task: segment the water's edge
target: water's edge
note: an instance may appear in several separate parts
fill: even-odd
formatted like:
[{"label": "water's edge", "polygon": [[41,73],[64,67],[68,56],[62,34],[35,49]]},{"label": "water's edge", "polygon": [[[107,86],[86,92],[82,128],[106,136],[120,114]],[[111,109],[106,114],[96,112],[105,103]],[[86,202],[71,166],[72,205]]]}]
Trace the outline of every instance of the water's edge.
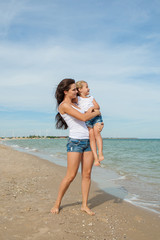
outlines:
[{"label": "water's edge", "polygon": [[[93,167],[92,174],[92,180],[96,183],[97,183],[99,188],[109,194],[119,198],[134,205],[150,211],[160,215],[160,212],[153,208],[152,208],[151,204],[146,202],[142,201],[139,200],[137,195],[130,194],[127,189],[123,187],[122,183],[120,182],[124,180],[124,176],[119,175],[115,172],[111,170],[104,168],[102,163],[102,167]],[[49,161],[58,165],[66,167],[66,159],[61,159],[56,156],[53,154],[48,155],[48,154],[37,151],[35,150],[37,149],[32,149],[28,148],[28,147],[24,148],[14,145],[13,146],[9,144],[5,141],[1,141],[0,144],[2,144],[10,147],[18,151],[33,155]]]}]

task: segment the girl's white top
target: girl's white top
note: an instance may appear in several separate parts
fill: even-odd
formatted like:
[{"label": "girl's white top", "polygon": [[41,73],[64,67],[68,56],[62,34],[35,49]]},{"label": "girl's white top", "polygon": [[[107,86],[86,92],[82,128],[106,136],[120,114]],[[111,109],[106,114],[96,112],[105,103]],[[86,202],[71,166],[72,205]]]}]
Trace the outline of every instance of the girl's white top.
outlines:
[{"label": "girl's white top", "polygon": [[[85,122],[82,121],[77,119],[72,116],[71,116],[68,114],[61,114],[61,115],[67,124],[69,128],[69,136],[70,138],[79,139],[89,139],[89,132],[87,127],[85,123]],[[73,106],[72,107],[74,108],[79,111],[79,112],[84,113],[84,110],[79,109]]]},{"label": "girl's white top", "polygon": [[78,97],[78,107],[82,109],[86,112],[89,108],[94,106],[93,101],[93,96],[87,97],[88,98],[83,98],[79,96]]}]

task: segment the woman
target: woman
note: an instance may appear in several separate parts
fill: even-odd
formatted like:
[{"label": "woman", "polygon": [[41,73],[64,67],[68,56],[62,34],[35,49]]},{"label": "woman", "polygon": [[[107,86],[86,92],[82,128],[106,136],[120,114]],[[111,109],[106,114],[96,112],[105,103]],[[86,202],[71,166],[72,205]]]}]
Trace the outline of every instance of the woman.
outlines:
[{"label": "woman", "polygon": [[69,127],[69,138],[67,146],[67,171],[66,175],[62,181],[60,186],[59,191],[56,202],[51,210],[52,214],[53,213],[59,214],[60,205],[63,197],[70,184],[76,175],[81,161],[82,167],[82,203],[81,210],[91,215],[96,214],[88,208],[87,204],[90,187],[91,181],[91,171],[93,163],[93,155],[90,147],[89,138],[89,134],[88,129],[85,124],[85,121],[89,120],[96,116],[100,115],[100,110],[93,111],[92,107],[85,113],[71,101],[77,97],[77,91],[74,79],[63,79],[59,84],[56,90],[55,97],[57,101],[58,109],[59,113],[56,116],[56,124],[57,128],[65,128]]}]

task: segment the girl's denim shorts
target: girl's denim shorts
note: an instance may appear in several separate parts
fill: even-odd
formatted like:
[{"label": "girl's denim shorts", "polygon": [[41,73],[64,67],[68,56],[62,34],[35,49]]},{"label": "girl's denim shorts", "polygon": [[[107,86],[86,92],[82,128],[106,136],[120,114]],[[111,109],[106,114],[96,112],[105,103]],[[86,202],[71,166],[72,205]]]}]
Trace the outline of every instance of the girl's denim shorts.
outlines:
[{"label": "girl's denim shorts", "polygon": [[87,126],[88,127],[93,128],[96,123],[102,123],[103,121],[102,116],[100,115],[98,116],[97,116],[85,122]]},{"label": "girl's denim shorts", "polygon": [[88,139],[78,139],[70,138],[68,139],[67,148],[67,152],[78,152],[82,153],[84,152],[91,151],[90,144],[90,140]]}]

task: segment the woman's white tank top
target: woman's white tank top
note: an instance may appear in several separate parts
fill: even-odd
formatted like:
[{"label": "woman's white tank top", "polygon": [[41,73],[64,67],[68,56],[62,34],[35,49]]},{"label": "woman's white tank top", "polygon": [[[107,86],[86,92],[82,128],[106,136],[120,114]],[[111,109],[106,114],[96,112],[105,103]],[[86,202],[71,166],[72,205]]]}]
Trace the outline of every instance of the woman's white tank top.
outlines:
[{"label": "woman's white tank top", "polygon": [[[82,121],[77,119],[72,116],[71,116],[68,114],[62,114],[60,113],[63,118],[67,124],[69,128],[69,136],[70,138],[79,139],[89,139],[89,132],[87,127],[85,123],[85,122]],[[75,107],[72,104],[72,107],[79,111],[79,112],[84,113],[84,110],[79,109]]]}]

